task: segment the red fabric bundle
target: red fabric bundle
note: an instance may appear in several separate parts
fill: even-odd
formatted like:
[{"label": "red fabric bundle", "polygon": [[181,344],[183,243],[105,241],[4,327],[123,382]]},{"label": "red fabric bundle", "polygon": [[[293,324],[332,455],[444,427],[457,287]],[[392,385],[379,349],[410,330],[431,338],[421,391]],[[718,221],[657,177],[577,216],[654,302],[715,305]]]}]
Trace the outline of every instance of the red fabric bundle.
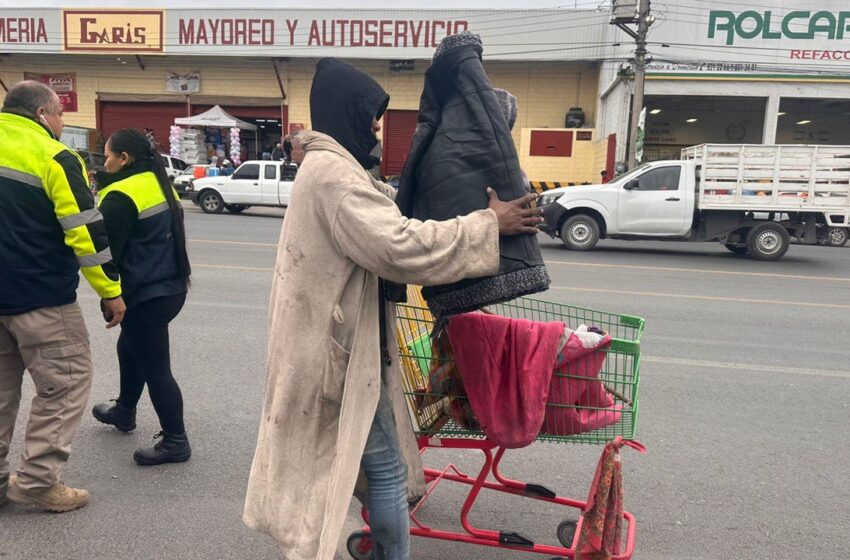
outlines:
[{"label": "red fabric bundle", "polygon": [[557,322],[545,323],[481,313],[469,313],[455,316],[451,319],[448,328],[450,340],[469,400],[483,431],[491,441],[501,446],[515,448],[527,446],[536,438],[544,419],[545,405],[560,340],[564,333],[565,324]]}]

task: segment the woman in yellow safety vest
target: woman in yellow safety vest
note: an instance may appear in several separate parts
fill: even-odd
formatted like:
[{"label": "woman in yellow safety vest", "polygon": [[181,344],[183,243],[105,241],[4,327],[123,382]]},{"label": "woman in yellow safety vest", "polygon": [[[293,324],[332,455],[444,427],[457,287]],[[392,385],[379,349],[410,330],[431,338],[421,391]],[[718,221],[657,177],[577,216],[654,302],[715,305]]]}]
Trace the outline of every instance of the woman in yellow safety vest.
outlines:
[{"label": "woman in yellow safety vest", "polygon": [[155,438],[160,440],[151,447],[138,449],[133,456],[136,462],[143,465],[184,462],[190,458],[191,450],[184,425],[182,393],[171,371],[168,325],[180,312],[185,302],[191,269],[187,254],[182,208],[159,155],[144,134],[136,130],[126,129],[113,133],[105,147],[105,172],[98,173],[97,180],[102,187],[99,206],[109,237],[112,256],[118,267],[127,308],[117,345],[120,370],[120,394],[114,402],[97,404],[92,411],[95,418],[126,433],[136,428],[136,407],[146,384],[162,430]]}]

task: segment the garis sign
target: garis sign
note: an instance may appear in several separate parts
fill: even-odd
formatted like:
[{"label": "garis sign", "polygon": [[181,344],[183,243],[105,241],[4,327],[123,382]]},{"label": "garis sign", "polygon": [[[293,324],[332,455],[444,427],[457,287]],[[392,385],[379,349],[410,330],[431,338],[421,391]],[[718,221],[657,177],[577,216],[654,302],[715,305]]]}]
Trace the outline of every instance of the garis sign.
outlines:
[{"label": "garis sign", "polygon": [[164,13],[160,10],[97,10],[93,11],[73,10],[64,10],[63,14],[64,34],[64,50],[69,51],[98,52],[106,51],[115,52],[124,52],[129,51],[142,53],[163,52]]},{"label": "garis sign", "polygon": [[814,12],[799,10],[790,12],[783,16],[774,18],[771,11],[760,12],[752,10],[742,12],[738,14],[723,9],[709,12],[708,39],[725,33],[725,45],[733,45],[736,38],[745,39],[753,39],[757,37],[764,39],[775,39],[810,40],[816,39],[843,40],[846,32],[850,31],[850,11],[841,11],[837,12],[823,11]]}]

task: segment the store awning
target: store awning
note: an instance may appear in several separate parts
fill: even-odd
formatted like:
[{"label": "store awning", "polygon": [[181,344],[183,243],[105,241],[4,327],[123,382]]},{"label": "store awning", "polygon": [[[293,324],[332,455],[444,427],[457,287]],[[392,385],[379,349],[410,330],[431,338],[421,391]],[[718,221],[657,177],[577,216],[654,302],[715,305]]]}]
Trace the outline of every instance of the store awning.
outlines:
[{"label": "store awning", "polygon": [[174,119],[175,124],[185,126],[213,127],[224,128],[238,128],[253,131],[257,131],[257,126],[241,120],[232,116],[222,109],[219,105],[216,105],[205,112],[195,116]]}]

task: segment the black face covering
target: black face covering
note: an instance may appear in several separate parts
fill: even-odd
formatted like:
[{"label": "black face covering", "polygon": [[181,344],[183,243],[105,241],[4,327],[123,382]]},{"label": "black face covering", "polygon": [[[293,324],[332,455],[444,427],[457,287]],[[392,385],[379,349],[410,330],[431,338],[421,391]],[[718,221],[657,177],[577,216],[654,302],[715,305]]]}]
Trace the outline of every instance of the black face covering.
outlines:
[{"label": "black face covering", "polygon": [[352,154],[365,169],[370,169],[380,162],[380,152],[374,152],[378,141],[372,129],[372,118],[380,119],[387,107],[389,100],[389,96],[378,83],[366,74],[346,63],[333,58],[326,58],[319,61],[313,81],[310,96],[312,126],[314,130],[331,136]]}]

